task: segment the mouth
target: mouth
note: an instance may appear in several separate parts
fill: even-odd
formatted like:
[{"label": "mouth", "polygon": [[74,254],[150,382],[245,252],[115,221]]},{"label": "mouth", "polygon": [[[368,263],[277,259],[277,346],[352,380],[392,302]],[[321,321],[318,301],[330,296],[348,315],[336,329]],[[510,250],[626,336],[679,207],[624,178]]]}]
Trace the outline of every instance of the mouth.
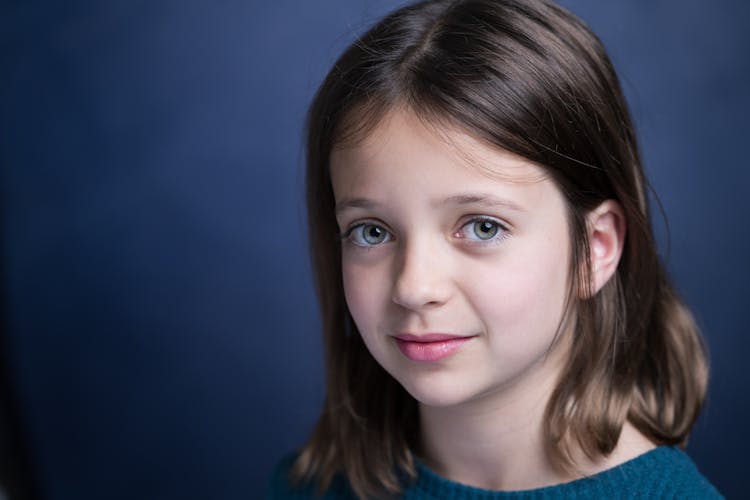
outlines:
[{"label": "mouth", "polygon": [[409,359],[416,362],[436,362],[444,359],[454,354],[465,344],[475,337],[473,336],[462,336],[447,334],[430,333],[421,335],[407,334],[398,334],[394,338],[402,354]]}]

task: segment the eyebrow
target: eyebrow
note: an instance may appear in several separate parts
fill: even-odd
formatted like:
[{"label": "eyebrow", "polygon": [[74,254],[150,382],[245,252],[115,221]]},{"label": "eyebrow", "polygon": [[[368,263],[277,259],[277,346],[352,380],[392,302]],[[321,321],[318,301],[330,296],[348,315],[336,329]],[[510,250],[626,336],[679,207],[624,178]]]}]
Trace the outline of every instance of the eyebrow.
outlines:
[{"label": "eyebrow", "polygon": [[[473,204],[491,207],[501,206],[519,212],[525,212],[526,210],[516,203],[512,201],[485,194],[459,194],[442,199],[435,203],[437,206],[446,204],[463,205],[469,205]],[[380,204],[370,199],[364,198],[346,198],[335,204],[335,213],[340,213],[352,208],[369,209],[378,208]]]},{"label": "eyebrow", "polygon": [[379,206],[379,204],[370,199],[362,198],[346,198],[339,202],[335,204],[335,213],[340,213],[349,209],[355,208],[370,209],[374,208]]},{"label": "eyebrow", "polygon": [[440,204],[468,205],[473,204],[482,205],[492,207],[501,206],[519,212],[525,212],[526,210],[516,203],[512,201],[487,194],[459,194],[441,200]]}]

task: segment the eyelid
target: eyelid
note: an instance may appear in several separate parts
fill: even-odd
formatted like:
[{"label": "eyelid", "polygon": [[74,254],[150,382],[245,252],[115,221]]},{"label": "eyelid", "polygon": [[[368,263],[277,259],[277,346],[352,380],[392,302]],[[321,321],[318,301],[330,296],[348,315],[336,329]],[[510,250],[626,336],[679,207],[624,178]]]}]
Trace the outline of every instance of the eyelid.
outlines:
[{"label": "eyelid", "polygon": [[[484,215],[472,215],[462,220],[458,228],[454,233],[454,237],[466,241],[472,245],[485,245],[499,243],[510,235],[511,226],[506,222],[496,217]],[[479,222],[490,222],[498,226],[498,231],[496,235],[486,240],[468,238],[462,235],[461,236],[461,231],[469,225],[478,223]]]},{"label": "eyelid", "polygon": [[[392,241],[394,238],[393,232],[383,223],[379,221],[370,219],[356,221],[350,224],[346,230],[341,235],[341,239],[350,243],[358,248],[367,249],[371,249]],[[383,230],[386,234],[384,241],[372,244],[364,243],[359,243],[353,240],[353,232],[368,225],[377,226]]]},{"label": "eyelid", "polygon": [[366,224],[370,224],[375,225],[381,227],[387,231],[392,235],[393,233],[388,226],[388,225],[381,221],[376,219],[371,219],[359,219],[345,225],[347,227],[340,234],[342,238],[348,237],[354,229],[361,226]]}]

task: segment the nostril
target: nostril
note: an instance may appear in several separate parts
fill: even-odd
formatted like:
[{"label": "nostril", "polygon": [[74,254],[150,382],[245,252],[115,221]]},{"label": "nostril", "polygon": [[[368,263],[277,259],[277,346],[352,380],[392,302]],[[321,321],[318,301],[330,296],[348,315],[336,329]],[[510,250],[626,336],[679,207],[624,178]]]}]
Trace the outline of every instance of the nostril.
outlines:
[{"label": "nostril", "polygon": [[445,294],[440,288],[440,284],[434,281],[427,281],[425,280],[408,282],[402,279],[397,281],[392,298],[393,302],[408,309],[416,310],[428,307],[433,307],[442,304],[445,300]]}]

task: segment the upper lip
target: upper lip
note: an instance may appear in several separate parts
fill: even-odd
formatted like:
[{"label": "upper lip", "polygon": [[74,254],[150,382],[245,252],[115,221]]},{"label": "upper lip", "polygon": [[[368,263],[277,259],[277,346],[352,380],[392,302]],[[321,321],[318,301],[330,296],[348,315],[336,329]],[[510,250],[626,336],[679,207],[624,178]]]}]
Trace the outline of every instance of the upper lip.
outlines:
[{"label": "upper lip", "polygon": [[468,338],[471,336],[465,336],[452,334],[438,333],[415,334],[405,333],[395,335],[396,339],[409,342],[419,342],[421,343],[438,342],[464,338]]}]

